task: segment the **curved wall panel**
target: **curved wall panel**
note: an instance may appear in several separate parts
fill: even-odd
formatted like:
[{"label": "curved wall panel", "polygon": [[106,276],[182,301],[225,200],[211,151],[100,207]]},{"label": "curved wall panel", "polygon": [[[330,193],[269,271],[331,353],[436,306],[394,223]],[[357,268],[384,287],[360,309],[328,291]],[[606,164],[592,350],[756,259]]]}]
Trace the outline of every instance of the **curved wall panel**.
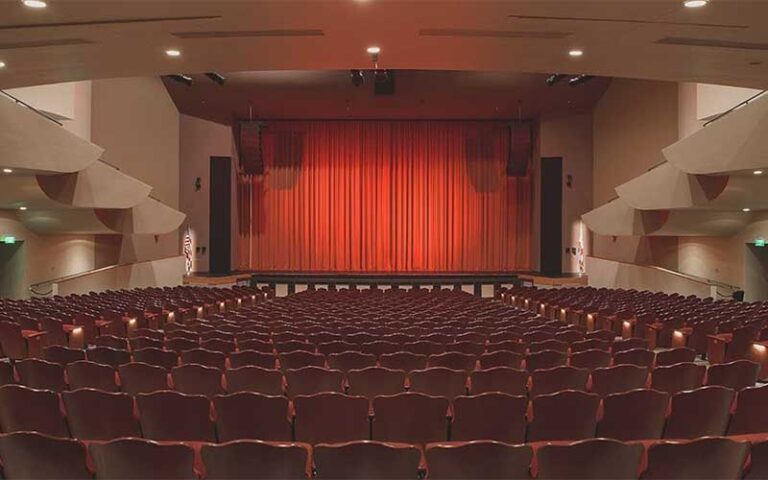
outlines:
[{"label": "curved wall panel", "polygon": [[124,234],[162,234],[171,232],[179,228],[186,217],[184,213],[178,211],[153,198],[149,197],[139,204],[129,209],[122,210],[114,209],[97,209],[96,214],[103,224],[116,232]]},{"label": "curved wall panel", "polygon": [[622,236],[637,236],[646,235],[659,229],[664,222],[668,214],[666,211],[643,211],[633,208],[619,197],[583,215],[582,219],[590,230],[601,235]]}]

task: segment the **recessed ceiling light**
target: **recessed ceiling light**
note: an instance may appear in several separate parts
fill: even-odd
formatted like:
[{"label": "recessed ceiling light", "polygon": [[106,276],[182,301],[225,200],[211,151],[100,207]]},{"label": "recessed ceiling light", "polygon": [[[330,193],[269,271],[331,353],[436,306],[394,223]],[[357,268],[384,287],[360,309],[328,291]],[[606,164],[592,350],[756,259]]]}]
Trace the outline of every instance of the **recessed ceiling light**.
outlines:
[{"label": "recessed ceiling light", "polygon": [[28,210],[27,209],[27,207],[25,206],[21,206],[20,205],[19,210],[24,211]]},{"label": "recessed ceiling light", "polygon": [[753,171],[753,174],[756,175],[762,175],[763,173],[763,171],[761,170],[757,170]]},{"label": "recessed ceiling light", "polygon": [[4,68],[6,65],[6,63],[2,61],[0,61],[0,69]]},{"label": "recessed ceiling light", "polygon": [[8,174],[13,173],[13,170],[9,168],[3,168],[3,173]]},{"label": "recessed ceiling light", "polygon": [[380,53],[381,50],[380,47],[376,46],[372,46],[367,48],[367,52],[370,54],[376,54]]},{"label": "recessed ceiling light", "polygon": [[47,2],[42,0],[23,0],[23,4],[28,7],[31,8],[39,9],[46,8],[47,6]]},{"label": "recessed ceiling light", "polygon": [[180,50],[176,49],[169,49],[165,51],[166,55],[172,57],[179,57],[181,54]]},{"label": "recessed ceiling light", "polygon": [[572,49],[568,52],[570,57],[579,57],[583,56],[584,53],[583,50],[579,49]]},{"label": "recessed ceiling light", "polygon": [[699,8],[707,5],[708,4],[708,0],[685,0],[683,3],[684,6],[688,8]]},{"label": "recessed ceiling light", "polygon": [[742,211],[745,212],[750,212],[751,210],[751,209],[747,207],[748,208],[743,208]]}]

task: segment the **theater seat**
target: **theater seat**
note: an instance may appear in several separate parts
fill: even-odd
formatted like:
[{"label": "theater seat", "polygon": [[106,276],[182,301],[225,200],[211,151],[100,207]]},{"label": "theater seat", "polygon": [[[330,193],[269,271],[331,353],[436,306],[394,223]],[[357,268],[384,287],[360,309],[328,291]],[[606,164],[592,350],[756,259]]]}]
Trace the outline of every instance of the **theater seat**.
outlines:
[{"label": "theater seat", "polygon": [[528,405],[528,399],[523,396],[514,396],[501,393],[485,393],[485,394],[455,398],[453,405],[453,414],[450,441],[492,440],[516,444],[525,442],[526,426],[526,413]]},{"label": "theater seat", "polygon": [[410,372],[408,376],[410,387],[409,391],[434,396],[442,396],[452,400],[458,396],[462,395],[466,395],[467,375],[465,371],[456,370],[440,367],[434,367]]},{"label": "theater seat", "polygon": [[321,443],[336,443],[360,440],[366,440],[370,439],[369,416],[369,400],[364,397],[356,397],[344,395],[340,393],[320,393],[307,396],[302,395],[295,397],[293,401],[295,412],[295,437],[296,441],[312,444]]},{"label": "theater seat", "polygon": [[598,424],[597,436],[624,441],[653,439],[657,439],[662,437],[669,401],[668,393],[647,389],[639,389],[626,392],[608,395],[603,400],[603,416]]},{"label": "theater seat", "polygon": [[406,372],[402,370],[394,370],[382,367],[371,367],[359,370],[352,370],[347,373],[348,385],[348,394],[354,396],[362,396],[371,399],[377,396],[386,395],[393,395],[405,392],[405,384]]},{"label": "theater seat", "polygon": [[134,405],[133,398],[126,394],[106,392],[92,389],[82,389],[72,392],[64,392],[62,396],[72,437],[82,440],[110,440],[123,437],[141,437],[141,432],[138,420],[134,415]]},{"label": "theater seat", "polygon": [[179,358],[177,353],[172,351],[155,348],[150,347],[134,351],[133,356],[135,362],[146,363],[150,365],[158,366],[163,368],[170,373],[171,369],[179,364]]},{"label": "theater seat", "polygon": [[427,446],[425,454],[428,471],[428,478],[433,479],[457,480],[478,479],[528,479],[530,466],[532,461],[533,451],[529,445],[513,445],[492,441],[474,441],[465,442],[432,443]]},{"label": "theater seat", "polygon": [[651,445],[648,451],[648,465],[643,475],[643,479],[741,479],[742,470],[749,450],[749,443],[733,441],[725,438],[705,438],[686,442],[663,442]]},{"label": "theater seat", "polygon": [[326,355],[313,353],[305,351],[292,351],[292,352],[280,354],[279,358],[280,366],[283,371],[300,369],[302,368],[309,367],[324,368],[326,364]]},{"label": "theater seat", "polygon": [[86,350],[86,356],[87,360],[97,363],[109,365],[116,369],[121,365],[131,362],[131,356],[130,351],[103,346],[99,346]]},{"label": "theater seat", "polygon": [[443,353],[429,356],[427,362],[427,368],[443,367],[444,368],[469,372],[474,370],[477,359],[476,355],[472,354],[451,351]]},{"label": "theater seat", "polygon": [[195,349],[183,351],[180,355],[182,365],[183,364],[195,364],[213,368],[220,370],[224,369],[226,365],[227,355],[221,352],[200,348],[195,348]]},{"label": "theater seat", "polygon": [[768,385],[747,388],[739,392],[736,403],[736,408],[729,424],[728,435],[739,435],[744,434],[768,432],[768,402]]},{"label": "theater seat", "polygon": [[216,423],[219,440],[223,442],[245,439],[253,439],[275,441],[290,441],[292,437],[292,425],[289,416],[289,401],[284,397],[263,395],[250,392],[243,392],[233,394],[216,396],[213,400],[216,417]]},{"label": "theater seat", "polygon": [[350,370],[361,369],[375,366],[377,361],[376,355],[353,351],[347,351],[347,352],[328,354],[328,363],[331,369],[339,370],[345,373]]},{"label": "theater seat", "polygon": [[677,439],[688,439],[706,436],[717,436],[724,435],[728,426],[730,412],[734,397],[734,391],[725,387],[709,386],[690,391],[681,392],[673,396],[671,400],[671,409],[664,434],[664,438]]},{"label": "theater seat", "polygon": [[144,437],[151,440],[168,441],[193,441],[216,442],[216,436],[213,422],[210,417],[210,402],[206,397],[199,395],[190,395],[169,391],[162,391],[149,394],[140,394],[135,397],[139,408],[141,426]]},{"label": "theater seat", "polygon": [[758,379],[758,375],[760,370],[760,365],[754,362],[747,360],[737,360],[733,362],[713,365],[708,368],[706,376],[706,385],[719,385],[739,391],[745,388],[754,386]]},{"label": "theater seat", "polygon": [[479,364],[481,369],[489,369],[497,367],[506,367],[518,369],[520,368],[524,359],[524,354],[514,352],[506,350],[499,350],[492,352],[483,354],[478,357]]},{"label": "theater seat", "polygon": [[419,354],[408,352],[397,352],[390,354],[383,354],[380,358],[380,364],[382,367],[409,372],[415,370],[422,370],[426,368],[427,360],[427,355]]},{"label": "theater seat", "polygon": [[65,391],[66,387],[64,368],[59,364],[37,359],[26,359],[15,363],[16,370],[19,376],[20,383],[25,386],[36,389],[51,390],[57,392]]},{"label": "theater seat", "polygon": [[526,368],[529,372],[533,372],[535,370],[552,368],[565,365],[567,361],[567,354],[561,351],[549,350],[545,350],[534,353],[529,353],[525,358],[525,362]]},{"label": "theater seat", "polygon": [[374,398],[373,403],[374,418],[372,426],[372,436],[373,440],[389,442],[399,442],[423,445],[433,442],[447,441],[447,417],[449,402],[447,398],[441,397],[434,397],[418,393],[404,393],[392,396],[382,396]]},{"label": "theater seat", "polygon": [[592,371],[591,377],[592,379],[591,392],[603,396],[637,389],[646,388],[649,368],[632,365],[617,365],[612,367],[598,368]]},{"label": "theater seat", "polygon": [[86,450],[83,444],[75,440],[54,437],[32,432],[20,432],[11,434],[0,435],[0,460],[2,461],[4,478],[11,479],[66,479],[79,480],[93,478],[86,461]]},{"label": "theater seat", "polygon": [[287,443],[267,442],[255,440],[241,440],[218,444],[204,444],[201,449],[201,455],[206,471],[206,479],[213,480],[256,479],[307,479],[309,456],[309,446],[296,443]]},{"label": "theater seat", "polygon": [[594,394],[577,391],[567,390],[561,392],[538,396],[532,400],[533,418],[529,427],[528,441],[579,440],[594,437],[596,429],[596,418],[600,397]]},{"label": "theater seat", "polygon": [[187,364],[172,368],[171,374],[174,390],[179,392],[192,395],[201,395],[211,398],[224,392],[222,384],[222,371],[216,368],[195,364]]},{"label": "theater seat", "polygon": [[421,456],[420,450],[411,445],[386,443],[371,441],[364,441],[330,445],[326,444],[319,444],[314,448],[313,457],[319,479],[414,479],[418,477],[418,469]]},{"label": "theater seat", "polygon": [[535,397],[539,395],[551,393],[564,390],[573,390],[586,391],[587,384],[590,374],[589,370],[575,367],[562,366],[549,369],[542,369],[536,370],[531,373],[532,386],[531,391],[531,397]]},{"label": "theater seat", "polygon": [[168,376],[167,372],[164,368],[143,363],[135,362],[122,365],[118,368],[120,383],[122,391],[134,396],[143,393],[150,393],[169,389],[168,382]]},{"label": "theater seat", "polygon": [[89,450],[95,466],[96,478],[103,479],[138,479],[143,478],[197,480],[197,475],[194,470],[194,452],[191,448],[180,443],[162,444],[152,441],[137,439],[119,439],[104,443],[90,443]]},{"label": "theater seat", "polygon": [[116,382],[116,373],[115,369],[108,365],[103,365],[88,361],[77,361],[66,366],[66,374],[70,390],[76,390],[82,388],[92,388],[109,392],[116,392],[120,390]]},{"label": "theater seat", "polygon": [[573,353],[569,360],[569,365],[573,367],[589,369],[590,371],[599,368],[610,366],[612,359],[610,352],[604,350],[592,349],[591,349]]},{"label": "theater seat", "polygon": [[653,367],[655,360],[655,353],[652,351],[645,348],[632,348],[634,349],[623,350],[613,354],[613,361],[614,365],[633,365],[643,367]]},{"label": "theater seat", "polygon": [[470,377],[470,394],[475,395],[490,392],[499,392],[514,395],[527,396],[527,384],[529,376],[528,371],[504,367],[498,367],[485,370],[477,370],[473,372]]},{"label": "theater seat", "polygon": [[745,476],[744,475],[745,480],[763,480],[768,478],[768,441],[763,441],[759,442],[751,443],[750,453],[749,470]]},{"label": "theater seat", "polygon": [[288,396],[292,398],[298,395],[310,395],[323,392],[343,392],[343,373],[338,370],[333,370],[317,367],[305,367],[294,370],[287,370],[286,375]]},{"label": "theater seat", "polygon": [[57,345],[54,345],[43,348],[43,359],[49,362],[56,363],[65,366],[73,362],[85,360],[85,351],[81,349],[75,349]]},{"label": "theater seat", "polygon": [[670,366],[654,368],[651,373],[651,388],[673,394],[686,390],[690,390],[702,387],[706,370],[705,366],[692,363],[681,363]]},{"label": "theater seat", "polygon": [[58,395],[52,391],[31,389],[23,386],[13,385],[0,386],[0,425],[3,433],[9,433],[25,431],[31,431],[58,437],[69,437],[69,431],[61,411]]},{"label": "theater seat", "polygon": [[268,395],[284,395],[283,376],[279,370],[272,370],[266,369],[256,366],[245,366],[243,367],[225,370],[226,388],[227,392],[231,393],[242,392],[253,392]]},{"label": "theater seat", "polygon": [[270,353],[265,353],[253,350],[245,350],[229,354],[230,369],[238,368],[246,366],[255,366],[267,369],[276,369],[276,357]]},{"label": "theater seat", "polygon": [[656,355],[655,366],[667,366],[679,363],[689,363],[694,362],[696,355],[696,350],[689,348],[682,347],[680,348],[675,348],[657,353]]},{"label": "theater seat", "polygon": [[564,445],[544,445],[537,451],[538,469],[538,478],[544,480],[577,480],[589,478],[594,479],[638,479],[638,472],[644,447],[640,444],[626,444],[618,441],[605,439],[591,439]]}]

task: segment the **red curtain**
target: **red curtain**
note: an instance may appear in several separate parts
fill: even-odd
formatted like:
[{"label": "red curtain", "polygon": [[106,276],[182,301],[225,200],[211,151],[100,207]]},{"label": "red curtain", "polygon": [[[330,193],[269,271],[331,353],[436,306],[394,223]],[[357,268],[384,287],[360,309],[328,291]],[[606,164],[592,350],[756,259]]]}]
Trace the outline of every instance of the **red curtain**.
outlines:
[{"label": "red curtain", "polygon": [[505,174],[510,130],[501,122],[461,121],[289,121],[268,123],[261,132],[265,175],[241,177],[238,194],[240,205],[240,266],[241,270],[325,272],[484,272],[530,269],[531,176],[510,177]]}]

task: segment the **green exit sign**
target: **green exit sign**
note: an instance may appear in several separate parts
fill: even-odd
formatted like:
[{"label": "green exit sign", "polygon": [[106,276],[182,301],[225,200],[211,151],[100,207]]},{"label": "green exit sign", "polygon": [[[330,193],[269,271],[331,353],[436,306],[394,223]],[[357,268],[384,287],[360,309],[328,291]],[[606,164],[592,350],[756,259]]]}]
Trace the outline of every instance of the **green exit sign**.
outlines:
[{"label": "green exit sign", "polygon": [[757,238],[754,243],[756,247],[765,247],[766,245],[766,240],[763,238]]},{"label": "green exit sign", "polygon": [[3,236],[2,239],[2,243],[7,244],[15,244],[16,242],[16,238],[13,236]]}]

